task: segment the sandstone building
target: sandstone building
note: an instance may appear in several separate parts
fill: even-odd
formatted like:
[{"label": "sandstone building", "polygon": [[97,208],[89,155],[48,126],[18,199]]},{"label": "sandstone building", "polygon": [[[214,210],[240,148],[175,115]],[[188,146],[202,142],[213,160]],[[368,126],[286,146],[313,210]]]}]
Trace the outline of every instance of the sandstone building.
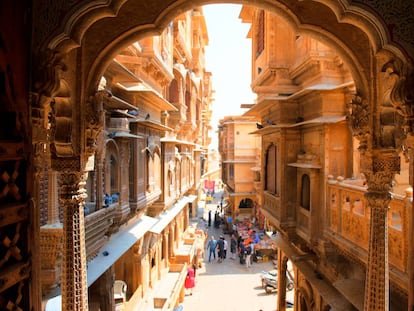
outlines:
[{"label": "sandstone building", "polygon": [[[368,132],[361,137],[361,122],[368,122],[367,116],[355,116],[366,104],[357,93],[356,84],[348,66],[334,50],[318,40],[305,34],[299,34],[282,17],[258,8],[244,6],[240,13],[241,20],[252,25],[248,34],[252,41],[252,89],[257,95],[257,102],[242,117],[259,117],[258,129],[238,139],[246,142],[251,134],[259,135],[261,142],[260,189],[255,203],[265,218],[263,229],[277,229],[275,241],[278,248],[279,284],[286,284],[287,260],[292,262],[295,279],[295,305],[298,310],[376,310],[383,303],[392,310],[406,310],[410,293],[410,261],[408,255],[412,250],[411,224],[412,192],[409,164],[411,160],[404,151],[405,147],[389,150],[396,143],[387,140],[397,134],[401,115],[390,109],[393,99],[389,93],[383,95],[383,101],[380,110],[380,142],[388,146],[381,151],[373,150]],[[286,292],[279,289],[277,310],[284,310]],[[389,173],[391,158],[399,171],[386,182],[383,177]],[[223,169],[230,154],[231,150],[224,150]],[[226,142],[227,137],[220,136],[223,145],[232,146]],[[373,162],[366,163],[368,155]]]},{"label": "sandstone building", "polygon": [[[97,295],[113,288],[114,277],[127,279],[129,299],[138,299],[170,273],[182,275],[185,265],[174,261],[182,240],[186,241],[187,221],[197,179],[208,169],[203,158],[208,141],[208,129],[209,75],[203,71],[203,47],[207,39],[198,6],[218,1],[205,0],[159,1],[131,0],[84,1],[5,0],[0,2],[0,117],[1,235],[0,305],[2,309],[42,310],[42,283],[61,279],[62,310],[112,309],[112,295]],[[301,310],[338,308],[342,306],[326,296],[348,301],[350,310],[356,306],[338,282],[331,296],[332,281],[348,280],[366,269],[363,310],[388,310],[399,294],[403,307],[412,310],[414,305],[414,257],[411,200],[390,195],[397,175],[403,171],[401,155],[409,157],[408,171],[412,177],[412,98],[414,46],[413,4],[409,1],[350,1],[242,0],[234,2],[254,6],[244,19],[256,26],[255,9],[274,13],[290,27],[267,33],[264,21],[252,35],[259,44],[253,49],[258,62],[253,69],[253,90],[260,95],[256,114],[265,120],[259,108],[281,100],[271,111],[272,116],[295,126],[285,128],[273,125],[256,134],[263,136],[263,150],[275,155],[282,149],[284,162],[274,158],[261,168],[275,166],[275,179],[269,181],[274,191],[264,191],[262,205],[272,223],[282,230],[280,260],[295,259],[302,287],[298,294]],[[314,120],[331,114],[331,107],[323,104],[328,95],[321,88],[294,95],[314,75],[318,80],[320,68],[353,81],[353,92],[336,96],[345,96],[343,103],[349,103],[347,123],[351,128],[349,139],[355,138],[359,144],[347,144],[359,152],[339,152],[336,143],[347,140],[345,135],[322,142],[321,130],[342,132],[345,122],[315,124]],[[310,60],[309,49],[319,41],[337,56],[333,61],[309,62],[289,73],[291,55],[276,54],[277,63],[270,63],[261,52],[274,50],[268,44],[280,44],[281,38],[292,52],[299,43],[304,44],[302,56]],[[303,102],[298,120],[296,115],[283,116],[290,95]],[[121,254],[102,249],[115,237],[127,242]],[[337,177],[350,178],[354,171],[363,173],[366,184],[352,186]],[[322,150],[335,152],[346,161],[334,168],[335,160],[322,158]],[[153,301],[167,308],[174,304],[172,294]],[[288,176],[297,193],[287,192],[281,184]],[[89,268],[94,260],[111,260],[108,266],[97,264],[101,271]],[[53,263],[60,256],[63,263],[61,272]],[[343,262],[333,254],[346,258],[344,268],[334,264]],[[335,118],[343,108],[335,106]],[[276,168],[278,162],[290,165]],[[317,217],[324,221],[315,227]],[[363,234],[356,233],[352,228],[361,229]],[[293,140],[294,144],[280,144]]]},{"label": "sandstone building", "polygon": [[254,117],[234,116],[229,116],[220,120],[218,125],[219,131],[219,148],[221,159],[222,180],[225,185],[224,194],[226,200],[225,205],[225,213],[235,219],[241,219],[255,214],[255,205],[258,195],[255,182],[255,178],[257,174],[256,168],[260,165],[258,158],[261,148],[259,138],[250,134],[256,127],[257,122]]}]

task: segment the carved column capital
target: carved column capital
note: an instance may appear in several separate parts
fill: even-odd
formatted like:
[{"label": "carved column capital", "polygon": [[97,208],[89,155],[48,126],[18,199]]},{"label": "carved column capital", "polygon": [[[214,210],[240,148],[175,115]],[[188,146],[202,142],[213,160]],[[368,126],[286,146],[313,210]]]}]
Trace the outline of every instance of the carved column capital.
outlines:
[{"label": "carved column capital", "polygon": [[389,193],[391,190],[393,185],[392,185],[395,174],[400,173],[400,158],[397,153],[395,149],[381,149],[379,150],[372,150],[365,153],[361,159],[361,170],[364,174],[366,176],[368,188],[368,192],[383,193]]},{"label": "carved column capital", "polygon": [[367,100],[358,95],[355,95],[347,106],[347,118],[353,135],[358,139],[360,143],[359,150],[363,152],[368,149],[371,145],[370,137],[372,132],[371,130],[369,105]]},{"label": "carved column capital", "polygon": [[86,105],[85,126],[85,157],[88,157],[94,154],[97,149],[99,139],[103,140],[102,139],[102,135],[104,126],[104,114],[103,103],[104,97],[108,97],[110,95],[106,92],[97,92],[94,96],[90,96]]},{"label": "carved column capital", "polygon": [[86,198],[86,192],[84,189],[86,182],[87,175],[85,172],[81,172],[80,162],[80,158],[52,158],[52,167],[55,171],[59,172],[59,177],[58,182],[60,194],[60,200],[70,200],[74,203],[79,203]]}]

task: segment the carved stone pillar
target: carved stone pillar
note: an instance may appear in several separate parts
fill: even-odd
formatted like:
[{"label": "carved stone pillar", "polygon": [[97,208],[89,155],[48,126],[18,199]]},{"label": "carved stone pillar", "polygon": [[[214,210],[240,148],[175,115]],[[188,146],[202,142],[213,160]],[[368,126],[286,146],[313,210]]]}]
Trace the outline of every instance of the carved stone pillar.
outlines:
[{"label": "carved stone pillar", "polygon": [[86,197],[85,185],[86,181],[86,174],[79,173],[79,163],[76,158],[72,160],[55,160],[53,164],[60,173],[59,183],[60,191],[60,203],[63,209],[63,256],[62,279],[62,310],[73,311],[83,311],[88,310],[88,292],[86,275],[87,269],[86,260],[85,237],[84,214],[83,210]]},{"label": "carved stone pillar", "polygon": [[368,188],[365,195],[371,211],[370,232],[366,278],[364,310],[369,311],[384,311],[389,309],[389,282],[388,237],[388,211],[391,198],[390,192],[394,176],[400,169],[400,159],[397,153],[393,150],[375,150],[370,153],[367,152],[364,159],[362,169],[366,176]]},{"label": "carved stone pillar", "polygon": [[408,243],[409,247],[408,248],[408,287],[408,311],[414,311],[414,221],[413,196],[413,190],[412,188],[408,191],[406,191],[407,195],[411,197],[411,201],[409,205],[409,210],[408,214],[409,216],[408,237],[409,235]]},{"label": "carved stone pillar", "polygon": [[162,243],[163,247],[162,251],[165,255],[164,261],[165,260],[167,266],[168,266],[169,258],[169,254],[168,250],[169,246],[169,236],[168,232],[169,231],[165,232],[164,233],[162,236],[162,241],[165,243]]},{"label": "carved stone pillar", "polygon": [[59,223],[59,216],[58,199],[57,178],[57,172],[51,169],[49,169],[48,174],[48,190],[49,188],[48,194],[49,198],[48,211],[48,218],[47,222],[48,224],[52,224]]},{"label": "carved stone pillar", "polygon": [[284,255],[280,249],[278,251],[278,263],[277,267],[278,274],[277,279],[278,283],[278,288],[277,295],[278,297],[276,310],[283,311],[287,310],[286,309],[286,282],[287,264],[288,258]]},{"label": "carved stone pillar", "polygon": [[129,199],[129,167],[130,155],[129,151],[130,143],[129,139],[120,138],[119,141],[120,159],[121,157],[120,166],[120,170],[121,174],[120,179],[121,180],[120,185],[119,210],[118,212],[120,224],[123,224],[127,219],[130,212]]},{"label": "carved stone pillar", "polygon": [[408,260],[407,264],[408,282],[408,311],[414,311],[414,214],[413,197],[414,159],[414,137],[411,133],[407,138],[405,142],[406,147],[404,153],[406,159],[409,163],[409,183],[411,186],[411,188],[406,189],[406,193],[407,201],[406,205],[408,218],[409,219],[408,228]]},{"label": "carved stone pillar", "polygon": [[104,204],[103,199],[104,186],[103,182],[104,170],[104,166],[103,162],[100,158],[97,160],[96,167],[96,193],[95,202],[96,206],[95,207],[96,210],[101,208]]},{"label": "carved stone pillar", "polygon": [[103,98],[109,95],[107,93],[98,91],[94,96],[89,97],[86,114],[85,136],[86,146],[85,155],[90,157],[94,154],[94,163],[96,167],[95,174],[95,195],[94,199],[95,203],[95,210],[102,208],[104,204],[103,203],[104,186],[103,179],[104,175],[105,143],[103,129],[105,126],[105,119],[104,117],[105,113],[103,107]]}]

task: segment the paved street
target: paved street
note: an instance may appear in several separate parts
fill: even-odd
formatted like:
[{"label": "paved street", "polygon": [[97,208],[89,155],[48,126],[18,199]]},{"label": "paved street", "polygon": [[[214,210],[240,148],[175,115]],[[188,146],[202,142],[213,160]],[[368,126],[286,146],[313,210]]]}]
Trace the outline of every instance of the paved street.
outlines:
[{"label": "paved street", "polygon": [[[277,293],[266,294],[260,283],[260,272],[263,270],[270,270],[274,269],[272,261],[260,263],[254,262],[251,268],[246,268],[245,265],[241,265],[238,258],[235,260],[229,259],[230,255],[221,263],[214,261],[208,262],[208,251],[205,251],[203,267],[196,270],[196,284],[192,295],[186,295],[182,305],[184,311],[190,310],[205,311],[272,311],[276,310]],[[198,212],[207,219],[208,208],[215,212],[217,204],[217,199]],[[217,237],[224,232],[221,228],[215,229],[212,222],[211,227],[207,227],[210,236]],[[293,297],[293,291],[286,294],[288,298]],[[225,237],[230,245],[230,237],[226,233]],[[216,198],[220,198],[222,194],[216,194]]]}]

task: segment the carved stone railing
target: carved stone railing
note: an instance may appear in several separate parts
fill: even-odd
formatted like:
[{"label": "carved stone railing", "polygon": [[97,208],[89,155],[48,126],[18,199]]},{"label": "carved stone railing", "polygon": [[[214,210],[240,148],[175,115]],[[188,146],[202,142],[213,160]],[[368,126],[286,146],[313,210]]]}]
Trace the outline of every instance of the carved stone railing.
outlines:
[{"label": "carved stone railing", "polygon": [[302,236],[302,238],[303,238],[309,242],[311,237],[310,230],[310,213],[309,211],[302,208],[298,208],[297,210],[296,217],[297,217],[296,222],[296,230],[298,234]]},{"label": "carved stone railing", "polygon": [[265,191],[263,194],[263,198],[262,209],[269,213],[273,218],[279,222],[280,222],[280,198]]},{"label": "carved stone railing", "polygon": [[108,239],[108,231],[113,223],[114,218],[117,204],[113,204],[108,207],[100,209],[96,211],[85,216],[85,233],[86,247],[87,259],[88,261],[94,258],[98,253],[100,248],[105,244]]},{"label": "carved stone railing", "polygon": [[62,253],[63,231],[63,227],[62,223],[58,223],[54,224],[46,225],[40,228],[41,273],[42,285],[42,293],[45,294],[52,290],[56,287],[60,285],[60,282],[62,270]]},{"label": "carved stone railing", "polygon": [[[369,239],[370,221],[370,209],[364,196],[366,188],[361,180],[355,180],[329,179],[327,185],[327,230],[330,234],[332,242],[339,245],[343,248],[349,248],[350,253],[359,252],[362,258],[367,256]],[[390,204],[388,223],[389,253],[389,259],[390,265],[404,274],[407,273],[407,266],[408,246],[409,240],[408,231],[410,212],[412,208],[412,191],[407,191],[406,195],[400,195],[394,194]]]}]

